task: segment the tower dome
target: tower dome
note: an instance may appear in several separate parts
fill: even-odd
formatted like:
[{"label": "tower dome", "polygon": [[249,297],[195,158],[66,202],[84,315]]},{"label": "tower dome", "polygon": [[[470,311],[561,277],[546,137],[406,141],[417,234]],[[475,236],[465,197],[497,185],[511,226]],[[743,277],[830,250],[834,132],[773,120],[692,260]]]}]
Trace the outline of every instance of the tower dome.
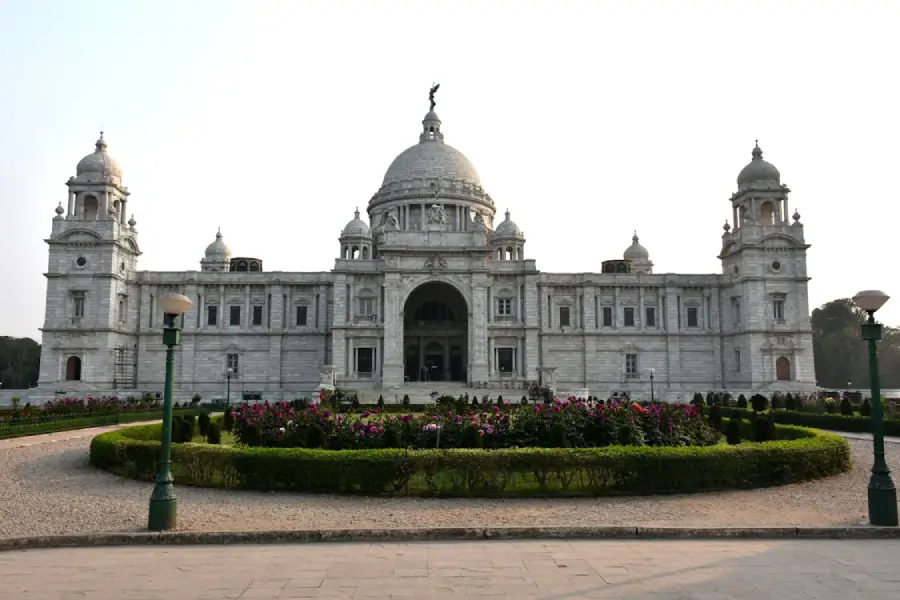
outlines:
[{"label": "tower dome", "polygon": [[624,260],[629,260],[637,262],[644,262],[649,260],[649,251],[639,243],[639,239],[635,230],[632,240],[632,244],[624,251],[623,256]]},{"label": "tower dome", "polygon": [[95,151],[81,159],[77,165],[76,170],[76,176],[80,179],[95,180],[102,180],[109,178],[118,186],[121,182],[121,178],[122,172],[120,166],[107,152],[107,144],[104,139],[104,133],[101,131],[99,139],[95,142]]},{"label": "tower dome", "polygon": [[215,241],[206,248],[205,255],[207,259],[211,259],[226,260],[231,258],[232,253],[230,248],[224,243],[220,228],[216,235]]},{"label": "tower dome", "polygon": [[361,236],[366,237],[371,235],[369,226],[364,221],[360,219],[360,213],[357,207],[354,213],[354,217],[345,227],[342,232],[342,236]]},{"label": "tower dome", "polygon": [[742,169],[737,178],[737,182],[739,186],[747,185],[752,183],[761,182],[773,182],[777,185],[780,185],[780,173],[776,167],[762,158],[763,153],[757,142],[752,152],[752,160]]},{"label": "tower dome", "polygon": [[436,112],[429,111],[422,122],[423,128],[419,143],[405,150],[395,158],[385,173],[382,186],[386,186],[390,184],[421,179],[443,179],[458,180],[481,186],[480,178],[473,164],[459,151],[444,142],[444,137],[440,130],[441,122]]},{"label": "tower dome", "polygon": [[515,222],[511,220],[509,209],[505,213],[505,220],[500,223],[496,228],[494,232],[494,236],[519,236],[523,234]]}]

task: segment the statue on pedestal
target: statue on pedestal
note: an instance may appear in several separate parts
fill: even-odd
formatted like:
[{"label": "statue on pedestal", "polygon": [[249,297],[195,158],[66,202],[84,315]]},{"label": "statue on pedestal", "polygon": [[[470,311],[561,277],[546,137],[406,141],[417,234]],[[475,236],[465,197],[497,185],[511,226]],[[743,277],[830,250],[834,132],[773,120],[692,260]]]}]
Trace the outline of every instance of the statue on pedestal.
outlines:
[{"label": "statue on pedestal", "polygon": [[429,210],[428,215],[428,224],[446,224],[447,220],[446,214],[443,208],[437,204],[433,204]]}]

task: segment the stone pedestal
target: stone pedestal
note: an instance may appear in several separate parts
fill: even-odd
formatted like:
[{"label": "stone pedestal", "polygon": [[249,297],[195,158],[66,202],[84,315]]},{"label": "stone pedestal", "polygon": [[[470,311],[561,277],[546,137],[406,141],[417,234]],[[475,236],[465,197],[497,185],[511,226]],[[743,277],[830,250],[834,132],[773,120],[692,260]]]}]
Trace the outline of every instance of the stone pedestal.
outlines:
[{"label": "stone pedestal", "polygon": [[319,369],[320,381],[318,388],[321,392],[321,390],[333,391],[335,388],[335,367],[332,365],[324,365]]}]

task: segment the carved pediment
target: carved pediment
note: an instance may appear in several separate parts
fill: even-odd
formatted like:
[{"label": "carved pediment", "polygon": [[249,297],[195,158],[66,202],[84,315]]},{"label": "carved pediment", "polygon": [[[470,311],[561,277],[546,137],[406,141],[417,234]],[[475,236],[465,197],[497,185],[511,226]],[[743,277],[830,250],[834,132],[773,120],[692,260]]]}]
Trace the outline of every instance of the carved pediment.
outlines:
[{"label": "carved pediment", "polygon": [[84,229],[75,229],[60,237],[59,241],[72,244],[77,244],[86,243],[93,244],[99,241],[103,241],[103,238],[98,234],[92,231]]},{"label": "carved pediment", "polygon": [[629,343],[622,347],[619,351],[623,354],[636,354],[640,353],[640,348],[633,343]]}]

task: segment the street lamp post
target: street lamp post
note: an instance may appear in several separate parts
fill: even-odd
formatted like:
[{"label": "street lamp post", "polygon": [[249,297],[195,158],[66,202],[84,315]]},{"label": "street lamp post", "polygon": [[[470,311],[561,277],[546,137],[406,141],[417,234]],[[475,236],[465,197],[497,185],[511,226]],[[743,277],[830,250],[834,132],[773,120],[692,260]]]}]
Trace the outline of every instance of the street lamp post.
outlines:
[{"label": "street lamp post", "polygon": [[654,385],[655,369],[651,368],[649,370],[650,386],[651,390],[651,402],[655,402]]},{"label": "street lamp post", "polygon": [[230,404],[230,381],[234,371],[232,367],[228,367],[225,374],[226,376],[226,412],[228,411]]},{"label": "street lamp post", "polygon": [[864,290],[853,297],[853,301],[868,314],[868,319],[861,327],[861,337],[868,342],[870,387],[872,400],[872,409],[871,413],[874,449],[874,459],[868,491],[869,524],[877,526],[898,526],[898,510],[896,489],[892,480],[890,471],[885,460],[883,418],[877,351],[877,342],[882,339],[882,325],[875,322],[874,314],[889,300],[889,295],[877,290]]},{"label": "street lamp post", "polygon": [[150,500],[148,522],[148,529],[152,531],[161,531],[174,529],[176,525],[177,502],[171,470],[171,449],[173,401],[174,350],[180,343],[181,332],[176,319],[192,306],[191,300],[182,294],[169,294],[158,299],[164,314],[163,343],[166,347],[166,359],[162,434],[158,475]]}]

